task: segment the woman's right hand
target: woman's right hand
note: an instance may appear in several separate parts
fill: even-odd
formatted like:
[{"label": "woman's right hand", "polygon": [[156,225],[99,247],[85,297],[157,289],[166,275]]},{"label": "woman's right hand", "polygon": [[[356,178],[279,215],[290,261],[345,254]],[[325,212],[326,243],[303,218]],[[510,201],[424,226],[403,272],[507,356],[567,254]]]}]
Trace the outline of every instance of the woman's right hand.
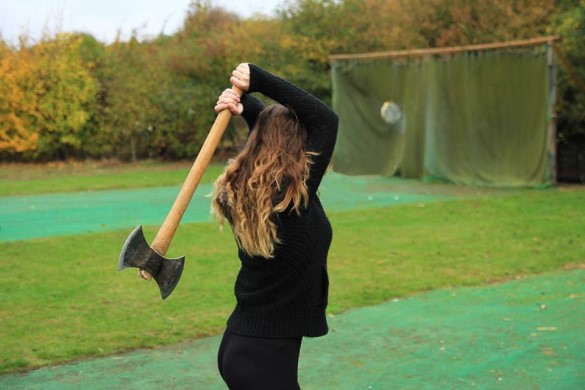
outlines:
[{"label": "woman's right hand", "polygon": [[240,102],[240,96],[232,89],[226,89],[219,97],[214,110],[218,113],[228,108],[233,115],[240,115],[243,111],[243,106]]}]

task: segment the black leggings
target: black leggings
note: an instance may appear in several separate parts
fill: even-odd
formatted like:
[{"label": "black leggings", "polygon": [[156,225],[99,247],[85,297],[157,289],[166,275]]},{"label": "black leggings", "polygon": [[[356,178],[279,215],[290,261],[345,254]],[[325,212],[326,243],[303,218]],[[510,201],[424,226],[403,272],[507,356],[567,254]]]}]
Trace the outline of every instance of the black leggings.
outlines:
[{"label": "black leggings", "polygon": [[267,338],[249,337],[238,335],[226,330],[220,345],[218,355],[218,366],[220,374],[230,390],[300,390],[297,377],[298,363],[302,338],[298,337],[288,338]]}]

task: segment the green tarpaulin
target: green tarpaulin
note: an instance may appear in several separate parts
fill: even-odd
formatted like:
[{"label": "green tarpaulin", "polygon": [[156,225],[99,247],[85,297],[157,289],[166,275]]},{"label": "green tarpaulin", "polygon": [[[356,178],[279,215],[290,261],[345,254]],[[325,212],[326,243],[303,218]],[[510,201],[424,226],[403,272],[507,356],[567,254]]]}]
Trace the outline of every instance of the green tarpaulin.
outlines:
[{"label": "green tarpaulin", "polygon": [[[423,57],[332,60],[333,107],[340,117],[340,128],[333,166],[335,171],[351,175],[372,174],[445,181],[464,185],[487,186],[539,186],[553,184],[554,148],[551,144],[552,116],[554,97],[554,70],[551,51],[547,43],[535,47],[507,48],[427,55]],[[381,109],[385,102],[395,102],[402,112],[398,121],[388,123],[381,114]]]}]

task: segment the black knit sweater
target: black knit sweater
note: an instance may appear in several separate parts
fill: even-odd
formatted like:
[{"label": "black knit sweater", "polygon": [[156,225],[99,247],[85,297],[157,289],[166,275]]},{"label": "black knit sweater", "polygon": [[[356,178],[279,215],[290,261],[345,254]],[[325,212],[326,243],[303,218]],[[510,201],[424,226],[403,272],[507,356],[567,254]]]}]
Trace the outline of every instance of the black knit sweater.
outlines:
[{"label": "black knit sweater", "polygon": [[276,245],[273,259],[251,256],[240,249],[238,253],[241,261],[241,267],[235,283],[236,307],[226,325],[231,332],[241,335],[272,338],[304,336],[315,337],[325,335],[328,331],[325,312],[328,300],[327,256],[332,237],[332,230],[317,194],[318,187],[326,171],[335,145],[338,123],[338,117],[330,108],[312,95],[290,83],[250,64],[250,88],[241,100],[244,107],[242,114],[251,130],[264,105],[249,93],[258,92],[293,110],[308,132],[306,151],[318,152],[318,156],[313,156],[307,185],[309,194],[308,206],[302,209],[300,215],[288,212],[279,213],[276,217],[277,233],[281,243]]}]

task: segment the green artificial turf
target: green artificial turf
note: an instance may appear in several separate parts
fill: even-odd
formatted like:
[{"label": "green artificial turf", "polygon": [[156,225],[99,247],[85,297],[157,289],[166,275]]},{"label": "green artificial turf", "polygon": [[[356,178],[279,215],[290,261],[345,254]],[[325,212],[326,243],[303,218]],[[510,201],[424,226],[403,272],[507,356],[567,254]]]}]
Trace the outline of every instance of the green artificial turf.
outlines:
[{"label": "green artificial turf", "polygon": [[[156,285],[138,278],[134,269],[117,272],[117,261],[121,243],[127,238],[128,230],[96,234],[0,243],[0,372],[8,372],[142,347],[156,347],[220,332],[234,304],[233,282],[238,270],[235,245],[228,228],[223,234],[212,223],[180,225],[167,257],[187,255],[186,267],[179,285],[167,300],[161,301]],[[428,203],[407,204],[359,211],[328,213],[335,231],[329,259],[331,285],[329,314],[339,313],[349,308],[372,304],[433,289],[464,285],[480,285],[551,270],[583,266],[585,262],[584,219],[585,190],[578,188],[538,191],[523,191],[520,195],[488,196]],[[146,228],[147,241],[152,240],[156,227]]]}]

